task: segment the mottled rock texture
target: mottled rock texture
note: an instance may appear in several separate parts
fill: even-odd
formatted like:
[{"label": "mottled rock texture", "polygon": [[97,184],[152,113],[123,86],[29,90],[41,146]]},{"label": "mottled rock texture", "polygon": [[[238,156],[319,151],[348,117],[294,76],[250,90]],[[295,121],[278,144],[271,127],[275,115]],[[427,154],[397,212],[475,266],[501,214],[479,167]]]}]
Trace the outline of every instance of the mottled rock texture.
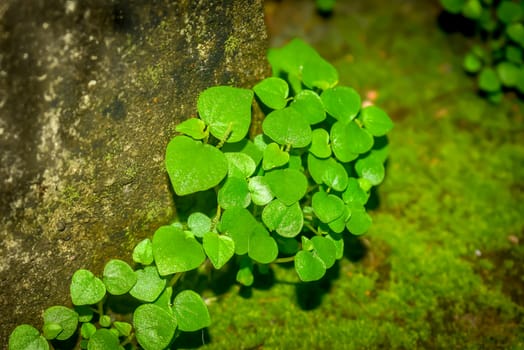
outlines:
[{"label": "mottled rock texture", "polygon": [[28,323],[40,327],[43,308],[53,305],[69,304],[69,284],[72,273],[83,266],[98,274],[109,258],[122,258],[128,261],[134,244],[171,218],[175,210],[174,200],[164,168],[164,151],[177,123],[196,114],[196,102],[199,92],[212,85],[221,84],[249,87],[269,73],[265,57],[267,43],[261,0],[185,0],[181,1],[117,0],[10,0],[0,4],[0,313],[2,321],[0,347],[4,348],[9,334],[17,324]]}]

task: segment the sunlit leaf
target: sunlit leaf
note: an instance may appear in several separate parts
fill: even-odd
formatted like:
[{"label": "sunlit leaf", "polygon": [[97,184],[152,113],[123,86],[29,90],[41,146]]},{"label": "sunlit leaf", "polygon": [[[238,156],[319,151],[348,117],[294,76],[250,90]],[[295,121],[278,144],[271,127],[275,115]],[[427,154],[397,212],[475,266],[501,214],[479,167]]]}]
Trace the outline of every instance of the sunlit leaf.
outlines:
[{"label": "sunlit leaf", "polygon": [[253,89],[255,93],[262,102],[267,106],[273,109],[281,109],[285,107],[287,103],[287,99],[289,92],[289,87],[286,81],[280,78],[276,77],[270,77],[263,80],[254,86]]},{"label": "sunlit leaf", "polygon": [[173,302],[173,310],[178,324],[178,328],[182,331],[191,332],[207,327],[211,324],[210,316],[206,305],[200,295],[193,291],[189,290],[184,290],[177,294]]}]

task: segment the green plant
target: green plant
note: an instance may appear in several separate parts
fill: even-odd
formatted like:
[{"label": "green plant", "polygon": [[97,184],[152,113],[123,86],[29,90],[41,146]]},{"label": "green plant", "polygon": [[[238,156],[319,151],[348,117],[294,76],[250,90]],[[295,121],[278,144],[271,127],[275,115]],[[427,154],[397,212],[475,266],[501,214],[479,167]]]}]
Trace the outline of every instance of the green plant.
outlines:
[{"label": "green plant", "polygon": [[524,63],[523,59],[524,45],[524,2],[507,0],[498,1],[494,0],[440,0],[446,11],[474,21],[475,25],[475,30],[482,40],[480,45],[475,45],[465,56],[463,66],[468,73],[478,74],[478,88],[485,93],[490,101],[499,102],[502,98],[504,90],[515,90],[522,94],[524,93]]},{"label": "green plant", "polygon": [[[268,56],[274,75],[253,86],[253,90],[224,86],[211,87],[201,93],[197,103],[199,118],[191,118],[178,125],[178,133],[167,145],[165,163],[173,189],[178,196],[195,196],[211,193],[214,206],[192,208],[184,218],[157,229],[152,238],[141,241],[133,251],[134,269],[124,261],[112,259],[107,263],[101,279],[83,268],[74,273],[70,289],[74,309],[52,306],[44,312],[44,324],[42,332],[29,325],[21,325],[14,330],[9,341],[9,349],[49,349],[48,340],[62,341],[71,338],[80,329],[79,347],[83,349],[119,349],[136,341],[143,349],[162,349],[168,347],[181,331],[195,331],[210,325],[210,318],[206,304],[199,294],[190,290],[175,291],[174,286],[184,273],[199,268],[207,259],[219,270],[236,255],[238,282],[249,287],[254,282],[254,270],[267,274],[269,264],[293,261],[299,279],[306,282],[320,279],[343,256],[344,234],[364,234],[372,223],[365,207],[371,187],[383,182],[387,152],[386,133],[394,126],[387,114],[376,106],[361,107],[361,98],[351,87],[338,86],[338,74],[335,68],[304,42],[296,39],[282,48],[270,50]],[[130,322],[115,321],[106,311],[107,295],[130,295],[139,302]],[[254,95],[267,114],[262,124],[263,133],[248,140]]]}]

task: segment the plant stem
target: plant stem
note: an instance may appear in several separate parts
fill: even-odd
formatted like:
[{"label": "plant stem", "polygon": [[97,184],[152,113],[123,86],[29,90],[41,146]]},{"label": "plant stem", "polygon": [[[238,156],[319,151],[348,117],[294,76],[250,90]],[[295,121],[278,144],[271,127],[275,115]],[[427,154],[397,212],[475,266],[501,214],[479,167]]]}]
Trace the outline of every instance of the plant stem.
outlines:
[{"label": "plant stem", "polygon": [[171,278],[167,284],[168,287],[172,287],[180,278],[185,273],[181,272],[183,273],[177,273]]},{"label": "plant stem", "polygon": [[277,264],[281,263],[285,263],[289,262],[294,261],[295,256],[291,256],[289,257],[279,258],[274,261],[273,263],[277,263]]}]

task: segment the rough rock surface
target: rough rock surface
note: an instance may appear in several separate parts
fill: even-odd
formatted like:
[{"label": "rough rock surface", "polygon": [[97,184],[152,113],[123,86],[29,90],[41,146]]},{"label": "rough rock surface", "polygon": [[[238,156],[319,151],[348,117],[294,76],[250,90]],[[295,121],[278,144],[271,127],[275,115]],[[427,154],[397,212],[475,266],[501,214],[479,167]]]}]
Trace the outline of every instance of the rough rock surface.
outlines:
[{"label": "rough rock surface", "polygon": [[112,0],[40,0],[34,1],[10,0],[0,4],[0,313],[2,321],[0,348],[6,347],[8,335],[17,324],[26,323],[41,327],[41,312],[48,306],[69,304],[69,284],[72,273],[83,266],[99,274],[108,258],[122,258],[129,261],[130,252],[135,243],[169,220],[174,212],[174,200],[164,168],[164,151],[177,123],[196,114],[196,100],[199,92],[209,86],[221,84],[249,87],[269,73],[265,58],[267,43],[261,0],[186,0],[180,1]]}]

